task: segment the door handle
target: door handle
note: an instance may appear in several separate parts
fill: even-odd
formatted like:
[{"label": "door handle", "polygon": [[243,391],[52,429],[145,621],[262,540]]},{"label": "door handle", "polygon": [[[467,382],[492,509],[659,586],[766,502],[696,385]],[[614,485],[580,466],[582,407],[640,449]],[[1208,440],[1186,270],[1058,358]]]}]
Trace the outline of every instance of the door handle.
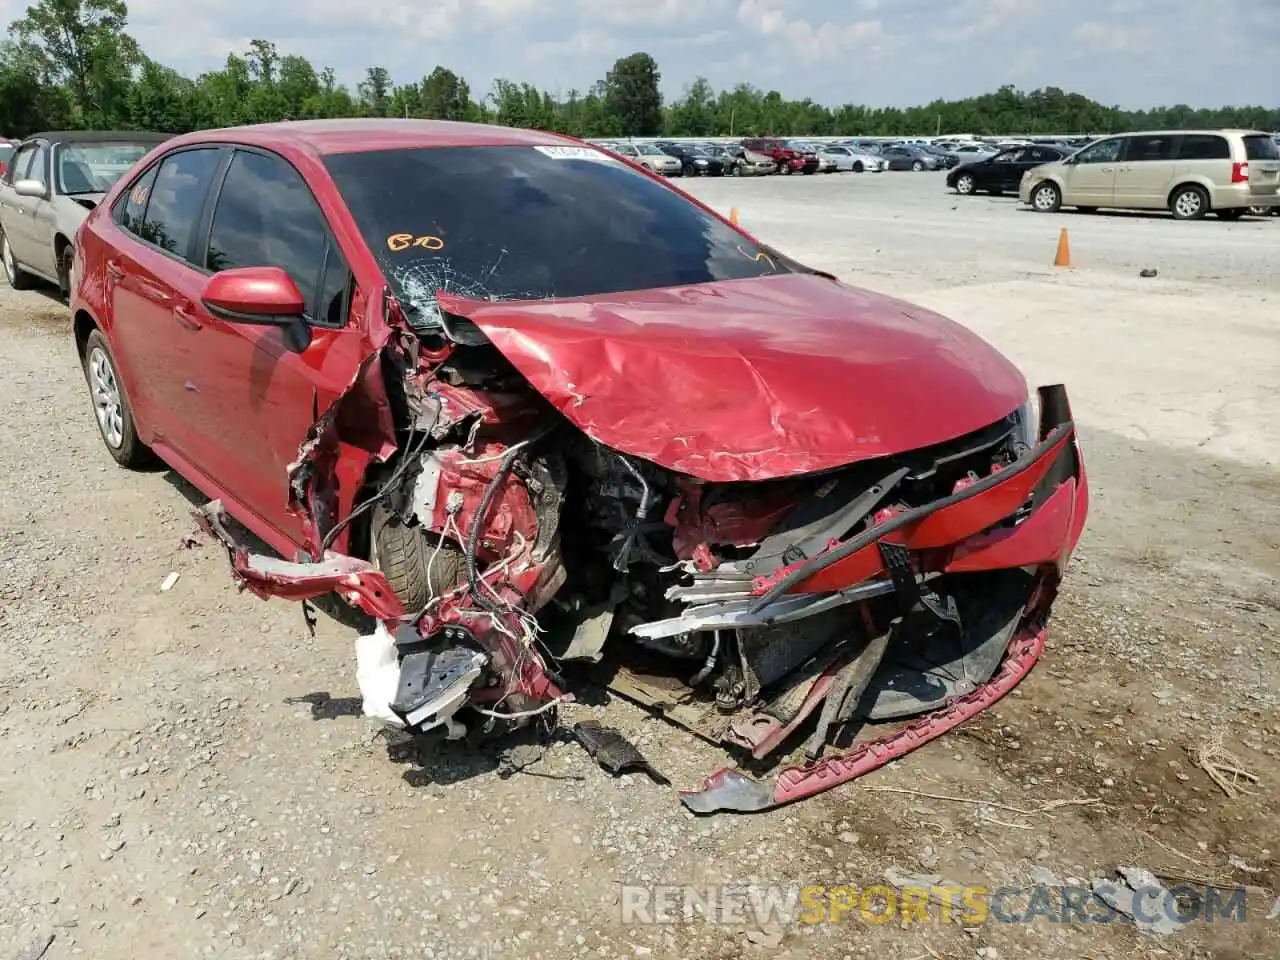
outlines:
[{"label": "door handle", "polygon": [[202,324],[199,322],[186,305],[181,304],[174,307],[172,311],[173,315],[178,322],[186,328],[197,332],[202,329]]},{"label": "door handle", "polygon": [[125,277],[125,271],[114,261],[108,261],[106,265],[106,272],[109,279],[117,282]]}]

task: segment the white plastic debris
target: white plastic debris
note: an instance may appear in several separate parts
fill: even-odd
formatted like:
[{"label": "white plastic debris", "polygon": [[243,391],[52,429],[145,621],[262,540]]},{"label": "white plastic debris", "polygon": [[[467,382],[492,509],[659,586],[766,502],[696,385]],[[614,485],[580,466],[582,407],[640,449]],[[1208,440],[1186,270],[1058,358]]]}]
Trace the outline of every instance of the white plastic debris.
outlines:
[{"label": "white plastic debris", "polygon": [[364,714],[396,727],[404,727],[403,721],[392,712],[390,706],[397,694],[400,670],[393,636],[380,622],[373,634],[360,636],[356,639],[357,681],[362,697]]},{"label": "white plastic debris", "polygon": [[1153,874],[1142,868],[1119,866],[1117,871],[1123,879],[1123,883],[1103,878],[1094,879],[1091,885],[1095,895],[1118,912],[1132,919],[1136,928],[1144,934],[1167,935],[1177,932],[1182,926],[1178,919],[1178,909],[1176,899]]},{"label": "white plastic debris", "polygon": [[180,573],[176,571],[169,573],[160,586],[160,592],[166,592],[170,591],[180,578]]}]

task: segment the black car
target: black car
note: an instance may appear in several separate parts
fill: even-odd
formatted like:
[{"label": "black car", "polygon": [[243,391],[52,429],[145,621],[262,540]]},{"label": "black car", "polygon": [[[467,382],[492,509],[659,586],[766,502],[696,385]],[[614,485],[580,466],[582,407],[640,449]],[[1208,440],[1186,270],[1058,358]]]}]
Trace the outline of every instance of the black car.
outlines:
[{"label": "black car", "polygon": [[1033,145],[1005,150],[985,159],[961,164],[948,172],[946,180],[947,187],[963,195],[983,191],[997,195],[1006,192],[1016,192],[1026,171],[1041,164],[1058,161],[1075,151],[1067,148],[1043,145]]},{"label": "black car", "polygon": [[680,160],[682,165],[681,176],[723,176],[726,171],[726,161],[710,154],[704,148],[690,144],[667,141],[658,141],[656,146],[664,152]]}]

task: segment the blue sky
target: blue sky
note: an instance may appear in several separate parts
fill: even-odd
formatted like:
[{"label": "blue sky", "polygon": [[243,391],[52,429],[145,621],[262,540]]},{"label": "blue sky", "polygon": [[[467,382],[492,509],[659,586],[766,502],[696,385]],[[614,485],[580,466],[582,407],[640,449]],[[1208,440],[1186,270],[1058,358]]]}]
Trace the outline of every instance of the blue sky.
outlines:
[{"label": "blue sky", "polygon": [[[499,75],[555,90],[584,89],[601,77],[618,56],[644,49],[658,60],[665,95],[676,97],[697,74],[705,75],[717,88],[741,81],[830,104],[907,105],[986,92],[1006,82],[1025,88],[1054,85],[1128,108],[1182,102],[1197,106],[1280,102],[1280,0],[801,0],[359,0],[131,0],[131,30],[150,55],[188,74],[215,67],[254,36],[274,39],[282,52],[304,54],[318,66],[332,65],[345,82],[354,83],[369,63],[385,65],[398,83],[419,78],[440,63],[461,73],[479,94]],[[26,0],[0,0],[0,9],[10,21],[25,7]]]}]

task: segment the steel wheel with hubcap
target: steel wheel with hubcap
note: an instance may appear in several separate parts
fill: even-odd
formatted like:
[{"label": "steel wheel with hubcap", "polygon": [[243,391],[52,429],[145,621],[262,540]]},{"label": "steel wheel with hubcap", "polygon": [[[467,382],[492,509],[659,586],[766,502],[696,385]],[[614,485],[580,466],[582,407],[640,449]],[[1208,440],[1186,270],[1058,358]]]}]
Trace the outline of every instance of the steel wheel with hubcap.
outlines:
[{"label": "steel wheel with hubcap", "polygon": [[1204,190],[1197,186],[1185,186],[1177,190],[1171,199],[1170,206],[1171,211],[1176,219],[1198,219],[1204,217],[1209,209],[1209,202],[1208,197]]},{"label": "steel wheel with hubcap", "polygon": [[31,284],[31,277],[19,267],[13,254],[7,235],[0,234],[0,261],[3,265],[7,280],[12,288],[19,290],[28,289]]},{"label": "steel wheel with hubcap", "polygon": [[1037,186],[1033,191],[1031,197],[1032,205],[1036,211],[1046,213],[1057,212],[1061,205],[1061,194],[1056,185],[1051,182],[1046,182]]},{"label": "steel wheel with hubcap", "polygon": [[955,188],[958,194],[965,195],[969,195],[973,193],[976,185],[973,177],[969,174],[962,174],[956,181]]}]

